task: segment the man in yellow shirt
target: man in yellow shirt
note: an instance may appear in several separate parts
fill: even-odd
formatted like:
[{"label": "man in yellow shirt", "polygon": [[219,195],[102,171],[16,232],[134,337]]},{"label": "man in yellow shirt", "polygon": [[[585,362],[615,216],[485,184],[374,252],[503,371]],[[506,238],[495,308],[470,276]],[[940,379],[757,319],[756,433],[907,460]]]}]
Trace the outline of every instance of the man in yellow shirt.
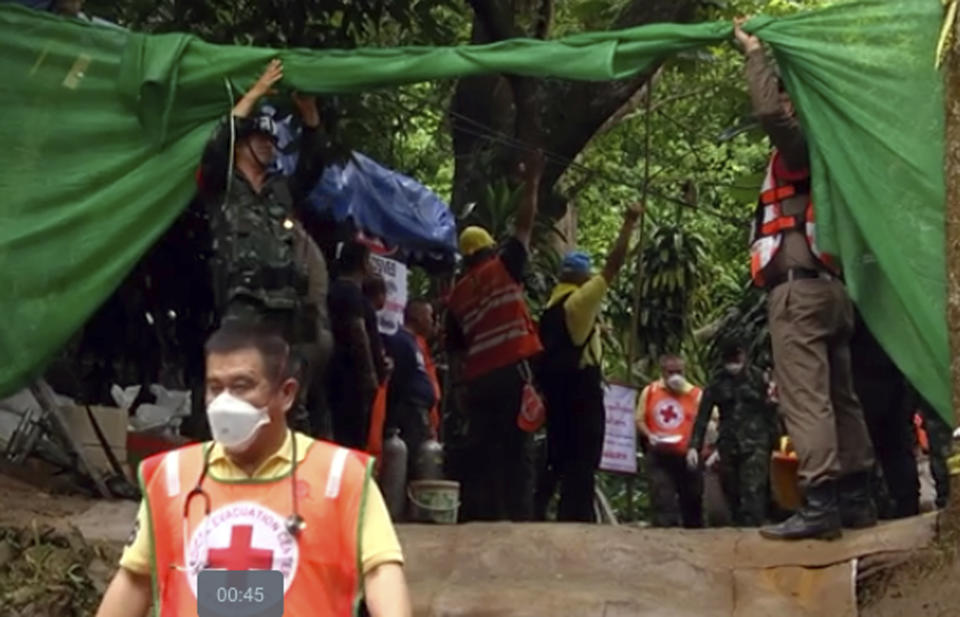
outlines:
[{"label": "man in yellow shirt", "polygon": [[603,397],[602,350],[598,323],[602,302],[609,286],[624,264],[632,231],[642,209],[639,203],[628,208],[616,242],[611,249],[602,273],[594,274],[589,256],[579,251],[572,252],[564,258],[559,282],[553,291],[540,323],[540,335],[544,350],[538,369],[539,382],[546,399],[548,440],[547,468],[537,496],[538,515],[542,516],[553,491],[551,478],[560,483],[560,501],[558,515],[560,521],[593,521],[594,473],[601,459],[605,428],[605,413]]},{"label": "man in yellow shirt", "polygon": [[[152,604],[154,616],[196,615],[197,572],[204,568],[281,570],[286,615],[349,614],[363,599],[372,617],[410,617],[411,608],[402,567],[403,555],[382,497],[370,475],[367,456],[292,431],[286,425],[286,415],[295,402],[298,385],[290,371],[289,345],[268,327],[232,321],[212,335],[206,346],[207,363],[206,390],[207,412],[215,442],[195,445],[147,460],[141,467],[141,483],[144,493],[132,538],[121,557],[119,570],[105,595],[96,617],[143,617]],[[231,522],[231,509],[241,502],[245,509]],[[245,541],[244,552],[234,552],[237,538]],[[252,554],[260,561],[241,562]]]}]

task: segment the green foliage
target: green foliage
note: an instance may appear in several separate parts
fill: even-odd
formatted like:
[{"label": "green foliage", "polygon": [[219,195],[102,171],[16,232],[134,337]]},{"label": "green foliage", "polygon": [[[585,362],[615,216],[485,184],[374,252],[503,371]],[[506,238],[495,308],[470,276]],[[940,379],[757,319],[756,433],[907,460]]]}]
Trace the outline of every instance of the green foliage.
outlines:
[{"label": "green foliage", "polygon": [[652,357],[680,348],[687,332],[687,320],[696,299],[694,293],[701,281],[701,265],[706,259],[703,236],[677,225],[666,225],[654,229],[642,251],[641,303],[638,318],[639,329],[637,334],[647,354]]},{"label": "green foliage", "polygon": [[505,237],[511,230],[521,191],[520,187],[513,186],[506,180],[501,178],[493,181],[485,187],[483,199],[464,221],[464,225],[478,225],[483,227],[496,238]]},{"label": "green foliage", "polygon": [[447,0],[313,0],[205,0],[201,1],[167,0],[128,0],[124,2],[107,2],[103,0],[89,0],[86,4],[86,11],[141,31],[158,32],[180,31],[191,32],[213,43],[258,45],[273,47],[350,48],[366,45],[435,44],[439,41],[452,40],[461,33],[462,20],[459,16],[457,3]]},{"label": "green foliage", "polygon": [[649,489],[644,464],[644,459],[638,459],[638,473],[634,476],[609,473],[601,473],[597,475],[597,485],[608,499],[620,522],[631,522],[649,520],[650,516],[650,508]]}]

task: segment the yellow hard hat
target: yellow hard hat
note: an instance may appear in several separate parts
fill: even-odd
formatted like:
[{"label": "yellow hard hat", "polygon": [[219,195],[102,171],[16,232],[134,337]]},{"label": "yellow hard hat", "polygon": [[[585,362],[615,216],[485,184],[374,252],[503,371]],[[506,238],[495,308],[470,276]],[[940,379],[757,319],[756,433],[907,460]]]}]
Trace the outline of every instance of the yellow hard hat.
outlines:
[{"label": "yellow hard hat", "polygon": [[461,234],[459,240],[459,247],[461,253],[465,258],[481,250],[495,246],[495,240],[486,229],[478,226],[471,226],[464,229]]}]

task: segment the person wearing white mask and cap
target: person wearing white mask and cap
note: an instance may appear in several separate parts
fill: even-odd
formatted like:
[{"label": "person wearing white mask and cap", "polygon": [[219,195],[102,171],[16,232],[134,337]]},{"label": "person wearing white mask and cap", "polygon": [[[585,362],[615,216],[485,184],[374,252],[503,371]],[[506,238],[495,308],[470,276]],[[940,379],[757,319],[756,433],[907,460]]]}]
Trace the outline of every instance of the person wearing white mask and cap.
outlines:
[{"label": "person wearing white mask and cap", "polygon": [[673,527],[681,524],[689,529],[703,527],[702,480],[699,470],[688,468],[686,459],[693,426],[702,394],[701,389],[685,380],[685,361],[676,354],[667,354],[660,358],[661,378],[650,384],[640,393],[636,414],[636,424],[644,451],[649,484],[653,526],[659,527]]},{"label": "person wearing white mask and cap", "polygon": [[[231,320],[214,333],[206,343],[206,411],[214,441],[195,444],[147,458],[138,470],[143,497],[132,537],[121,558],[119,570],[104,596],[96,617],[143,617],[149,613],[159,617],[198,615],[198,599],[210,598],[212,590],[203,588],[201,573],[210,570],[266,570],[278,572],[272,588],[258,586],[248,594],[243,587],[234,597],[254,602],[282,599],[285,615],[353,615],[363,601],[372,617],[410,617],[411,608],[402,566],[403,556],[384,501],[372,477],[372,459],[366,454],[310,438],[287,427],[287,414],[294,405],[299,387],[290,366],[290,344],[266,325]],[[213,594],[219,601],[228,602],[234,596]]]}]

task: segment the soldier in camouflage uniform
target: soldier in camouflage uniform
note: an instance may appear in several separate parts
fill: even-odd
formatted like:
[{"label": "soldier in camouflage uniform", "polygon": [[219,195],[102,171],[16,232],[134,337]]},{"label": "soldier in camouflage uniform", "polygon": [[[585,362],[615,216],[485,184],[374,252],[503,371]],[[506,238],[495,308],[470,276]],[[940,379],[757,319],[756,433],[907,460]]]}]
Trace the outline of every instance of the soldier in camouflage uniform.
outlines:
[{"label": "soldier in camouflage uniform", "polygon": [[[274,59],[256,83],[233,108],[231,116],[217,127],[204,153],[199,178],[200,190],[208,212],[213,243],[211,264],[215,302],[221,322],[239,320],[271,324],[292,344],[292,355],[301,385],[301,397],[291,420],[298,429],[306,429],[307,421],[304,403],[311,388],[323,382],[316,373],[329,344],[329,329],[323,322],[327,307],[322,301],[325,290],[310,294],[318,267],[303,256],[315,259],[320,253],[298,220],[298,210],[323,170],[317,151],[317,133],[320,126],[320,117],[314,96],[293,95],[303,126],[300,140],[298,166],[293,176],[286,177],[271,170],[277,155],[275,129],[271,116],[252,115],[255,105],[283,76],[282,64]],[[323,400],[318,396],[310,395],[310,400]],[[311,298],[319,294],[321,302]]]},{"label": "soldier in camouflage uniform", "polygon": [[694,427],[687,458],[688,467],[697,468],[707,426],[714,408],[719,409],[719,435],[717,443],[721,483],[736,526],[755,527],[765,523],[769,498],[769,464],[772,447],[777,435],[776,410],[767,397],[768,385],[761,370],[746,363],[746,355],[742,345],[727,342],[721,350],[723,367],[704,391]]}]

